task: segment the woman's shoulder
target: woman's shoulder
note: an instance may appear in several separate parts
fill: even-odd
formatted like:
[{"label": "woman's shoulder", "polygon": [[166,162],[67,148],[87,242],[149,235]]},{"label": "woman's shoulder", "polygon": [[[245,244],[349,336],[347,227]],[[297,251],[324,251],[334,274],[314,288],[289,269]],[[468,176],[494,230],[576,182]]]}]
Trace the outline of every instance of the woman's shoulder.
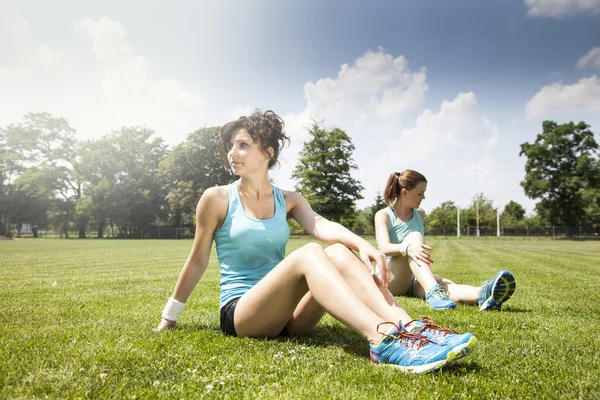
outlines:
[{"label": "woman's shoulder", "polygon": [[375,220],[384,220],[388,221],[389,220],[388,215],[388,208],[386,205],[386,207],[379,210],[375,213]]},{"label": "woman's shoulder", "polygon": [[281,192],[283,196],[286,201],[292,201],[302,199],[304,198],[300,193],[288,190],[286,190],[278,188]]},{"label": "woman's shoulder", "polygon": [[229,197],[229,185],[219,186],[211,187],[205,190],[202,195],[199,203],[205,203],[211,206],[216,206],[220,204],[228,205]]},{"label": "woman's shoulder", "polygon": [[227,197],[229,196],[229,186],[231,185],[224,185],[220,186],[217,186],[211,187],[205,190],[202,196],[206,196],[208,198],[212,198],[212,199],[216,198]]}]

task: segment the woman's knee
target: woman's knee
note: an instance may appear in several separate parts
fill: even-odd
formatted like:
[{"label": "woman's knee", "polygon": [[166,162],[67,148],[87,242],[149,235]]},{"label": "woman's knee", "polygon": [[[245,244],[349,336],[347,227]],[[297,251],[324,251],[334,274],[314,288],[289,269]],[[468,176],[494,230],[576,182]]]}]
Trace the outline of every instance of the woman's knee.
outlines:
[{"label": "woman's knee", "polygon": [[303,246],[298,249],[293,253],[293,257],[296,258],[294,265],[318,265],[323,263],[323,261],[327,259],[328,255],[320,244],[312,242]]},{"label": "woman's knee", "polygon": [[424,243],[424,238],[421,232],[415,231],[413,231],[405,237],[404,241],[409,241],[413,243]]},{"label": "woman's knee", "polygon": [[333,260],[341,260],[348,259],[348,257],[355,257],[353,252],[349,248],[344,245],[340,243],[336,243],[326,248],[325,251],[329,257]]}]

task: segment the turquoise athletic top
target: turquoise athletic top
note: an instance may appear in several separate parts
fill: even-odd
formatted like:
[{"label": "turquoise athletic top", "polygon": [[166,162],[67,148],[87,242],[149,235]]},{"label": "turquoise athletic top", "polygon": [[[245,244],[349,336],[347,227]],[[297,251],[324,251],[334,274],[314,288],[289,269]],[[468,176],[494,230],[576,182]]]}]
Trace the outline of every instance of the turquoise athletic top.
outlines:
[{"label": "turquoise athletic top", "polygon": [[398,221],[391,207],[387,207],[388,214],[390,218],[390,226],[388,230],[390,241],[390,243],[402,243],[408,234],[415,231],[420,232],[424,237],[424,225],[420,215],[417,209],[413,209],[413,217],[408,222]]},{"label": "turquoise athletic top", "polygon": [[283,260],[287,243],[290,235],[285,201],[279,188],[274,187],[275,211],[273,218],[262,220],[249,217],[245,212],[240,201],[238,190],[238,180],[229,185],[229,203],[228,210],[224,223],[214,234],[221,275],[220,288],[220,309],[230,301],[243,295],[259,281],[272,269]]}]

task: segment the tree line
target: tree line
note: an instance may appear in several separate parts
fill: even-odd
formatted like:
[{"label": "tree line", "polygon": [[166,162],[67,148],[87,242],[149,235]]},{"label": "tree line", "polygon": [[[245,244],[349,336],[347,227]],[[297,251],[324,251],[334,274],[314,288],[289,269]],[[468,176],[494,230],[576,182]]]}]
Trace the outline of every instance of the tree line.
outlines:
[{"label": "tree line", "polygon": [[[15,228],[19,233],[22,223],[31,224],[34,238],[40,229],[51,229],[67,236],[69,231],[78,231],[78,238],[86,238],[86,232],[95,231],[100,239],[109,227],[119,237],[139,237],[144,230],[152,226],[193,226],[197,201],[208,187],[231,183],[235,178],[220,158],[218,147],[221,126],[207,127],[191,132],[183,142],[171,148],[149,128],[137,126],[120,128],[96,139],[79,141],[75,131],[65,119],[45,113],[29,113],[19,122],[0,128],[0,235],[10,236]],[[527,196],[539,200],[534,214],[527,216],[523,207],[512,201],[505,206],[501,214],[501,224],[508,226],[579,225],[600,226],[600,165],[598,159],[598,146],[587,124],[545,122],[534,143],[521,144],[521,155],[527,158],[525,176],[522,185]],[[377,195],[371,206],[358,211],[356,204],[364,188],[351,174],[357,167],[352,158],[354,147],[349,136],[340,128],[327,129],[317,122],[308,128],[309,138],[305,143],[292,175],[296,183],[295,189],[305,196],[317,212],[360,233],[374,233],[373,218],[375,212],[385,206],[381,194]],[[470,206],[461,210],[461,226],[475,226],[478,208],[480,226],[496,226],[496,209],[491,200],[480,193],[475,195]],[[447,200],[430,212],[426,220],[426,229],[456,231],[456,204]],[[292,232],[299,233],[301,228],[291,221]]]}]

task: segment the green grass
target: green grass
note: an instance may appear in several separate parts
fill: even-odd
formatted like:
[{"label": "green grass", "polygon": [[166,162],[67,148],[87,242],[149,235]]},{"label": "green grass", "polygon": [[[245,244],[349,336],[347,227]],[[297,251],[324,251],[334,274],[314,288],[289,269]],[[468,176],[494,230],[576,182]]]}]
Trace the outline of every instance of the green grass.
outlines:
[{"label": "green grass", "polygon": [[[434,248],[435,272],[454,281],[477,285],[503,268],[510,269],[517,278],[518,290],[503,312],[479,312],[476,307],[460,306],[455,311],[433,311],[418,299],[399,298],[411,316],[431,315],[442,325],[476,334],[479,348],[471,355],[432,374],[404,375],[389,367],[371,364],[366,343],[353,332],[327,316],[311,334],[298,338],[270,340],[232,338],[221,335],[218,325],[218,264],[213,252],[208,270],[193,293],[180,320],[180,329],[160,334],[152,332],[189,251],[192,241],[42,240],[0,241],[0,398],[260,398],[557,398],[600,398],[600,338],[600,242],[582,242],[539,240],[433,240],[428,241]],[[308,239],[292,239],[287,247],[289,252],[306,243]]]}]

